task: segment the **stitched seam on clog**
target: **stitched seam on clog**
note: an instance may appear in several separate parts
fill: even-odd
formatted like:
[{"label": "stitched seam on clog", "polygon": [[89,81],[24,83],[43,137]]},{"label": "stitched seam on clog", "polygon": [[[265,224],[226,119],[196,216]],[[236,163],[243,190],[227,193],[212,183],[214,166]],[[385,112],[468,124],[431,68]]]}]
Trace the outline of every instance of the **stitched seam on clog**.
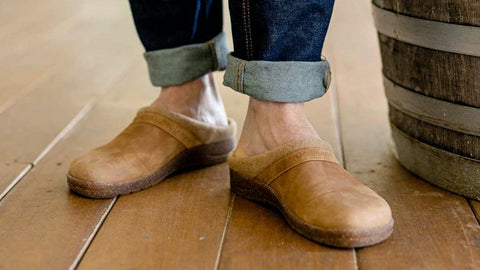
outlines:
[{"label": "stitched seam on clog", "polygon": [[[297,165],[307,161],[327,161],[336,162],[334,155],[329,151],[319,147],[313,147],[309,148],[305,148],[299,149],[287,155],[276,160],[256,174],[254,177],[260,179],[268,184],[285,171],[288,170]],[[268,179],[270,175],[274,175],[273,179]]]},{"label": "stitched seam on clog", "polygon": [[249,156],[236,156],[234,151],[229,157],[228,162],[231,168],[237,170],[242,173],[251,177],[255,177],[264,170],[279,160],[284,158],[292,153],[305,149],[315,148],[319,148],[327,152],[331,153],[331,155],[333,162],[338,163],[331,149],[327,143],[323,141],[318,145],[312,146],[311,143],[305,144],[305,142],[301,141],[302,146],[295,144],[285,145],[267,152],[259,155]]},{"label": "stitched seam on clog", "polygon": [[[307,151],[311,151],[314,149],[320,149],[316,151],[321,151],[321,155],[325,154],[325,156],[330,155],[334,156],[333,155],[333,154],[329,152],[329,151],[319,147],[308,147],[304,148],[301,148],[291,152],[286,155],[279,158],[273,161],[267,166],[266,166],[259,171],[254,177],[260,177],[260,175],[266,171],[280,162],[286,159],[290,159],[292,155],[297,155],[300,153]],[[314,158],[319,156],[319,154],[317,153],[309,153],[308,156],[303,157],[306,158]],[[324,158],[320,160],[325,160],[325,161],[329,160],[334,161],[336,160]]]},{"label": "stitched seam on clog", "polygon": [[315,161],[327,162],[331,162],[333,161],[329,161],[321,159],[312,159],[308,160],[305,160],[296,164],[293,165],[284,170],[277,174],[271,179],[267,182],[265,183],[270,186],[272,184],[279,178],[284,174],[291,170],[292,169],[298,166],[308,162]]},{"label": "stitched seam on clog", "polygon": [[187,131],[184,127],[172,120],[162,115],[150,112],[143,112],[138,114],[136,118],[134,119],[133,123],[141,123],[150,124],[159,128],[169,134],[180,142],[188,148],[201,144],[201,141],[192,133]]}]

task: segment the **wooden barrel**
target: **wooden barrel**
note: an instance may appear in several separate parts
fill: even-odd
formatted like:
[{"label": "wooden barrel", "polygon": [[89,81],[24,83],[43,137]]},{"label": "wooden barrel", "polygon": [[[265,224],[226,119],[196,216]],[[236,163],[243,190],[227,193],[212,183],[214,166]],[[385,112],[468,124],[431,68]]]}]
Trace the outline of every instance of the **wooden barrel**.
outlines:
[{"label": "wooden barrel", "polygon": [[434,184],[461,195],[478,200],[480,199],[480,1],[462,0],[373,0],[373,13],[378,34],[382,59],[385,90],[389,105],[389,115],[396,156],[402,165],[415,174]]}]

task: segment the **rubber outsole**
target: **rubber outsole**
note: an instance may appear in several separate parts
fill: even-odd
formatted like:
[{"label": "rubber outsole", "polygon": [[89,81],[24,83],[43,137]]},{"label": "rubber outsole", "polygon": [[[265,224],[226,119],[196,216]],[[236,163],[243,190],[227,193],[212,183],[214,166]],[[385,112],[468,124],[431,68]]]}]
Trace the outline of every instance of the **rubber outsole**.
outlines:
[{"label": "rubber outsole", "polygon": [[307,224],[295,215],[286,207],[281,202],[273,189],[264,183],[244,176],[230,169],[230,186],[232,191],[240,196],[250,200],[272,206],[280,212],[291,227],[297,232],[305,237],[318,243],[341,248],[353,248],[370,246],[381,242],[387,239],[393,233],[393,219],[383,226],[362,230],[324,229]]},{"label": "rubber outsole", "polygon": [[79,179],[67,174],[67,181],[69,186],[72,191],[80,195],[91,198],[103,199],[115,197],[119,195],[124,195],[140,191],[153,186],[161,182],[172,174],[221,163],[226,161],[229,152],[233,150],[235,144],[234,139],[230,139],[219,142],[197,146],[183,151],[176,156],[166,164],[151,174],[142,178],[126,182],[116,183],[96,183],[91,181],[87,181]]}]

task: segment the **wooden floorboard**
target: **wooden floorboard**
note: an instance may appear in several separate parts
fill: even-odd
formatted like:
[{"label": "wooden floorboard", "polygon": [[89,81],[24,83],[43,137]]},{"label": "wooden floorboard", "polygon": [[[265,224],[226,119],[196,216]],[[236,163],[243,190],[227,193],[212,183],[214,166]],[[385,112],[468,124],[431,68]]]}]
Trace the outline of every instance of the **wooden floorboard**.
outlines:
[{"label": "wooden floorboard", "polygon": [[146,69],[142,61],[137,61],[128,71],[128,75],[111,86],[108,93],[101,101],[78,125],[74,130],[46,155],[44,159],[0,202],[0,269],[66,269],[74,263],[98,226],[101,219],[112,200],[92,200],[75,195],[69,192],[65,177],[70,161],[79,154],[86,151],[92,147],[105,143],[127,125],[133,118],[136,110],[150,101],[158,92],[149,85],[144,76]]},{"label": "wooden floorboard", "polygon": [[[6,189],[13,189],[0,202],[0,269],[127,269],[480,269],[480,203],[457,196],[422,181],[401,167],[388,148],[390,140],[386,102],[383,91],[379,53],[368,0],[337,2],[325,52],[334,67],[333,85],[328,95],[306,105],[309,117],[321,136],[331,143],[337,156],[356,177],[381,194],[391,204],[396,223],[393,237],[378,246],[354,250],[329,248],[309,241],[292,231],[279,214],[271,209],[235,196],[229,191],[228,167],[224,164],[176,175],[150,189],[113,200],[92,200],[69,193],[65,177],[70,161],[80,153],[108,141],[131,121],[137,109],[149,103],[159,92],[149,84],[146,66],[141,56],[143,50],[135,32],[127,2],[105,1],[75,1],[47,0],[40,5],[34,0],[0,0],[0,107],[0,194]],[[249,98],[220,86],[228,115],[237,121],[240,131]],[[220,85],[223,72],[214,74]],[[228,34],[229,23],[226,15],[226,29]]]},{"label": "wooden floorboard", "polygon": [[336,9],[330,31],[333,36],[335,67],[339,91],[340,117],[346,164],[347,169],[362,181],[382,195],[391,205],[395,222],[394,235],[383,244],[357,250],[358,265],[360,269],[480,269],[480,228],[465,198],[453,194],[422,181],[400,166],[389,149],[390,139],[386,101],[383,91],[381,76],[381,66],[376,37],[370,12],[369,1],[365,0],[359,1],[347,0],[336,3]]},{"label": "wooden floorboard", "polygon": [[[97,10],[88,2],[81,1],[74,5],[72,1],[65,1],[49,0],[47,4],[41,5],[36,16],[31,14],[23,16],[17,15],[13,21],[0,17],[0,25],[4,26],[12,24],[12,27],[3,27],[2,29],[9,30],[15,26],[23,26],[27,29],[18,29],[12,32],[12,35],[0,40],[1,47],[0,56],[0,101],[0,113],[13,102],[26,94],[54,74],[76,65],[79,59],[85,62],[84,58],[92,47],[97,45],[99,35],[116,34],[118,39],[118,32],[112,31],[113,27],[119,23],[118,17],[121,10],[117,7],[105,13],[103,17],[96,18]],[[14,4],[8,5],[8,9],[21,11],[18,4],[24,1],[18,1]],[[0,31],[3,35],[7,31]],[[80,54],[81,58],[75,57]],[[63,17],[58,17],[60,13]]]},{"label": "wooden floorboard", "polygon": [[[2,25],[2,31],[0,31],[0,42],[3,44],[8,44],[19,38],[25,38],[25,35],[34,35],[38,32],[47,30],[53,27],[60,22],[70,17],[74,14],[78,13],[78,8],[82,6],[82,3],[76,3],[73,1],[49,0],[45,1],[43,5],[38,5],[36,1],[28,0],[21,1],[2,1],[0,4],[0,25]],[[10,47],[7,49],[16,49]],[[43,19],[40,23],[39,19]]]},{"label": "wooden floorboard", "polygon": [[354,254],[352,250],[345,250],[330,248],[319,245],[304,238],[293,231],[278,213],[271,209],[236,196],[234,208],[220,259],[219,269],[354,269]]},{"label": "wooden floorboard", "polygon": [[169,178],[160,184],[147,190],[130,195],[120,197],[99,232],[81,263],[78,269],[213,269],[221,241],[231,197],[228,182],[228,169],[225,163],[203,169],[177,175]]},{"label": "wooden floorboard", "polygon": [[[98,16],[102,9],[92,11],[93,19],[84,18],[58,33],[50,40],[41,46],[42,50],[36,50],[34,42],[28,52],[29,57],[21,58],[15,63],[12,58],[8,61],[0,61],[0,69],[8,69],[13,75],[16,80],[22,80],[22,75],[28,75],[30,71],[21,72],[22,65],[28,67],[30,61],[34,67],[37,63],[50,63],[57,66],[54,73],[39,81],[35,78],[26,77],[25,81],[32,80],[33,86],[0,114],[0,123],[3,127],[0,131],[0,140],[8,142],[0,145],[0,195],[6,189],[25,167],[34,162],[38,161],[39,156],[51,143],[59,140],[65,127],[88,106],[95,102],[113,82],[125,74],[128,67],[134,59],[139,59],[141,49],[137,40],[131,22],[124,19],[127,15],[119,16],[116,9],[110,10],[115,16]],[[121,10],[129,10],[126,2]],[[12,84],[8,89],[13,89],[19,85]],[[78,33],[73,35],[65,32]],[[19,92],[24,91],[19,87]]]}]

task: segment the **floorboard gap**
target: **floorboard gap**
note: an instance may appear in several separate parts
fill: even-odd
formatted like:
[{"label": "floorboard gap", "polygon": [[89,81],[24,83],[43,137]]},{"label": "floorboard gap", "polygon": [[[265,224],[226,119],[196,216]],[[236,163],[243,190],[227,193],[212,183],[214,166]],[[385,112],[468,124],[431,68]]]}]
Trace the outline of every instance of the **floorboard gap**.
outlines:
[{"label": "floorboard gap", "polygon": [[20,173],[5,189],[0,195],[0,202],[17,184],[17,183],[21,181],[31,170],[31,169],[35,166],[31,163],[27,165]]},{"label": "floorboard gap", "polygon": [[104,212],[100,218],[94,229],[87,239],[74,260],[68,269],[73,270],[77,268],[88,249],[93,240],[105,221],[117,200],[118,196],[114,198],[113,198],[109,205]]},{"label": "floorboard gap", "polygon": [[[55,137],[44,149],[35,159],[32,163],[28,165],[7,187],[0,195],[0,202],[31,170],[34,167],[66,136],[69,132],[73,130],[76,125],[89,113],[100,100],[104,96],[111,90],[112,86],[116,80],[117,77],[114,77],[116,79],[111,79],[106,85],[106,86],[102,88],[107,90],[102,91],[89,100],[87,103],[61,131]],[[120,73],[119,71],[118,77],[122,76],[127,72],[130,65],[126,65],[126,66]],[[134,62],[133,59],[129,62]]]},{"label": "floorboard gap", "polygon": [[[343,134],[341,126],[341,118],[340,114],[339,97],[336,76],[332,76],[332,79],[330,87],[332,88],[330,92],[331,94],[331,102],[333,118],[335,126],[335,131],[338,141],[338,145],[340,149],[340,155],[339,159],[345,169],[346,167],[346,163],[344,147],[344,143]],[[353,259],[352,257],[353,270],[359,270],[357,258],[357,250],[352,248],[352,253]],[[335,67],[335,59],[333,56],[329,61],[332,63],[331,68]],[[334,70],[331,72],[334,73]]]},{"label": "floorboard gap", "polygon": [[35,167],[48,153],[52,149],[75,127],[91,110],[98,101],[99,99],[98,97],[94,97],[84,106],[70,122],[66,125],[64,129],[57,134],[57,135],[43,151],[38,155],[36,159],[32,162]]},{"label": "floorboard gap", "polygon": [[223,246],[228,229],[231,218],[232,213],[233,211],[233,207],[236,195],[237,194],[232,194],[232,197],[230,201],[225,224],[222,234],[216,259],[215,264],[213,269],[215,270],[219,270],[218,269],[220,262],[221,254],[223,247]]},{"label": "floorboard gap", "polygon": [[44,158],[48,153],[54,147],[79,123],[81,119],[83,119],[99,100],[99,96],[95,96],[97,97],[91,99],[70,122],[66,125],[64,129],[58,133],[56,137],[51,141],[37,157],[33,162],[27,165],[25,169],[21,171],[19,175],[10,183],[0,195],[0,202],[32,169],[34,167],[40,162],[40,160]]},{"label": "floorboard gap", "polygon": [[475,210],[475,209],[472,204],[472,200],[471,199],[467,199],[467,202],[469,206],[472,211],[475,218],[477,222],[477,226],[478,224],[480,227],[480,221],[479,216],[478,216],[476,211]]},{"label": "floorboard gap", "polygon": [[353,265],[355,270],[359,270],[359,268],[357,258],[357,249],[353,249],[352,254],[353,252]]}]

